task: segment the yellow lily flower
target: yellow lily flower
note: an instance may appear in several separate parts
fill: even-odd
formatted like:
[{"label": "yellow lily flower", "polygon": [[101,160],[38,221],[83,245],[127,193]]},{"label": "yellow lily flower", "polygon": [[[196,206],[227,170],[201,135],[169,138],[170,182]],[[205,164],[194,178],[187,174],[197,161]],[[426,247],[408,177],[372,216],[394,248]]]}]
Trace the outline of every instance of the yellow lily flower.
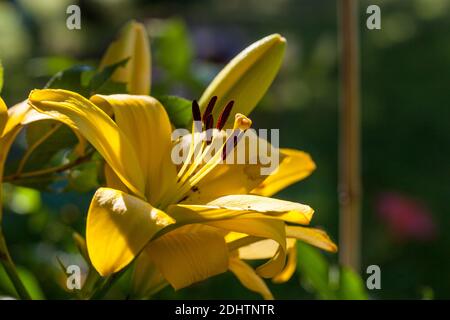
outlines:
[{"label": "yellow lily flower", "polygon": [[151,58],[150,47],[147,34],[144,25],[134,21],[129,21],[120,32],[117,40],[110,44],[100,63],[100,70],[107,66],[121,61],[127,58],[130,58],[125,66],[117,69],[112,76],[111,79],[118,82],[123,82],[127,83],[127,92],[131,94],[137,94],[146,95],[150,94],[151,80]]},{"label": "yellow lily flower", "polygon": [[[137,257],[136,277],[145,277],[152,283],[141,289],[148,293],[149,287],[161,286],[165,280],[178,289],[228,270],[236,274],[245,287],[261,293],[266,299],[272,297],[261,277],[271,278],[285,272],[286,253],[293,245],[288,246],[286,238],[298,239],[332,252],[336,251],[336,246],[322,230],[298,226],[309,224],[314,211],[307,205],[265,197],[251,193],[271,193],[305,176],[313,168],[306,154],[292,150],[286,151],[276,174],[281,180],[260,175],[261,163],[237,165],[221,163],[228,155],[225,144],[205,163],[203,156],[220,137],[231,138],[223,129],[231,112],[231,106],[223,109],[210,144],[198,141],[197,124],[193,123],[193,133],[186,138],[191,143],[188,155],[192,161],[176,166],[172,160],[171,124],[163,106],[153,97],[126,95],[95,95],[89,100],[73,92],[62,90],[33,90],[29,97],[30,104],[38,111],[69,126],[83,135],[102,155],[109,167],[106,175],[108,188],[99,188],[92,199],[87,218],[86,238],[89,257],[96,270],[105,277],[121,270]],[[264,250],[265,258],[270,259],[254,271],[239,258],[241,249],[265,239],[270,239],[276,251]],[[250,127],[252,121],[241,114],[236,114],[232,133],[241,134]],[[204,128],[212,128],[211,107],[203,115]],[[194,119],[201,120],[200,108],[193,102]],[[286,177],[286,172],[294,172],[292,164],[296,165],[301,174],[296,173],[295,177]],[[147,274],[142,271],[142,266],[155,269],[155,273]],[[115,114],[113,120],[108,114]],[[201,152],[194,153],[199,147]]]}]

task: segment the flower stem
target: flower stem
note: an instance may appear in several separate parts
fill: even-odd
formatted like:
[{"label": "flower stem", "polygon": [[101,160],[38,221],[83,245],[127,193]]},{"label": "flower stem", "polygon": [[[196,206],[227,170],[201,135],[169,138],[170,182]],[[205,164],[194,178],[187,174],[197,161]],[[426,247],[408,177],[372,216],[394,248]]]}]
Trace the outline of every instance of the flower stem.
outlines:
[{"label": "flower stem", "polygon": [[90,298],[90,300],[98,300],[103,298],[117,281],[120,277],[127,269],[128,268],[124,268],[123,270],[110,276],[103,281],[102,283],[98,285],[92,294]]},{"label": "flower stem", "polygon": [[13,261],[8,250],[1,228],[0,229],[0,261],[4,268],[18,295],[21,299],[26,300],[31,300],[31,297],[20,279]]},{"label": "flower stem", "polygon": [[358,19],[357,0],[342,0],[338,2],[340,17],[341,70],[342,83],[340,131],[340,180],[339,184],[340,216],[340,263],[358,272],[360,267],[360,218],[361,196],[360,157],[360,127],[359,82],[358,35]]},{"label": "flower stem", "polygon": [[3,177],[3,182],[12,182],[23,179],[36,177],[50,174],[55,173],[60,173],[90,160],[93,152],[88,152],[88,153],[66,164],[58,166],[43,169],[39,170],[21,173],[17,173],[7,176]]}]

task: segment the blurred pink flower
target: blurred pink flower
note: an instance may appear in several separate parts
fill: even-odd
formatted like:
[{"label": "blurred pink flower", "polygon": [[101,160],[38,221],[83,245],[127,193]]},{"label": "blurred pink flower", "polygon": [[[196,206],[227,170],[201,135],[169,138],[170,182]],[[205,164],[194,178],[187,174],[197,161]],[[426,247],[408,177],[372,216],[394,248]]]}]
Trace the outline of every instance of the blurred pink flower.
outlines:
[{"label": "blurred pink flower", "polygon": [[413,240],[428,241],[434,239],[437,233],[437,226],[429,209],[421,202],[416,199],[394,192],[387,192],[380,195],[376,205],[377,213],[379,216],[387,226],[393,237],[399,240]]}]

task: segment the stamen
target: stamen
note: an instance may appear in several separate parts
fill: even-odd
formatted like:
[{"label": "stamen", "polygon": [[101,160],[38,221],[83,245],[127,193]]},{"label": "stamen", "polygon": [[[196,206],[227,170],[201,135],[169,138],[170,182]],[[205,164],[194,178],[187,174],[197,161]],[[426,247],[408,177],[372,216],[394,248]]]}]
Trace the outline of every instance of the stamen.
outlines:
[{"label": "stamen", "polygon": [[212,129],[213,125],[213,115],[211,114],[209,114],[205,121],[205,130],[207,130]]},{"label": "stamen", "polygon": [[206,138],[207,138],[206,144],[209,145],[212,141],[212,131],[209,129],[212,129],[214,124],[213,115],[211,114],[209,114],[206,120],[205,125]]},{"label": "stamen", "polygon": [[234,128],[235,129],[239,129],[243,131],[244,131],[251,127],[252,123],[252,122],[249,118],[242,114],[238,113],[235,115]]},{"label": "stamen", "polygon": [[206,125],[206,121],[207,121],[209,115],[213,113],[212,112],[217,101],[217,96],[213,96],[209,102],[207,107],[204,112],[203,117],[203,121]]},{"label": "stamen", "polygon": [[233,100],[229,102],[222,111],[219,117],[216,127],[218,130],[222,130],[225,125],[228,119],[234,104],[234,102]]},{"label": "stamen", "polygon": [[198,102],[195,100],[193,100],[192,105],[192,110],[193,120],[196,121],[200,121],[202,120],[201,115],[200,108]]},{"label": "stamen", "polygon": [[[237,145],[242,136],[243,131],[237,130],[235,129],[232,134],[224,145],[223,147],[222,154],[222,161],[225,161],[227,157],[231,152]],[[227,146],[231,146],[231,139],[233,139],[233,146],[229,149],[227,149]]]}]

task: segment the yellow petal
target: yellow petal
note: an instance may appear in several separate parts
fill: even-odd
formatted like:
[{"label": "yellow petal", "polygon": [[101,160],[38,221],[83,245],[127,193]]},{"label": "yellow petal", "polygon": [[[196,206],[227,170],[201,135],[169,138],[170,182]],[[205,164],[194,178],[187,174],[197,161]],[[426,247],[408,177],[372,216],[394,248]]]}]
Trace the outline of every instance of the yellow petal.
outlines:
[{"label": "yellow petal", "polygon": [[292,238],[300,240],[317,247],[324,250],[331,252],[337,252],[337,247],[331,239],[330,239],[325,231],[319,229],[303,227],[299,226],[286,226],[286,236]]},{"label": "yellow petal", "polygon": [[93,265],[100,275],[106,276],[119,271],[131,262],[134,258],[157,232],[174,222],[174,220],[163,212],[153,207],[148,203],[143,201],[138,198],[117,190],[106,188],[99,188],[92,199],[87,218],[86,238],[89,256]]},{"label": "yellow petal", "polygon": [[137,155],[138,150],[134,149],[128,138],[112,120],[109,116],[91,102],[80,95],[76,93],[64,90],[48,90],[34,90],[30,93],[29,100],[32,106],[37,110],[50,116],[54,119],[62,122],[74,129],[81,132],[90,143],[98,150],[105,160],[131,191],[140,197],[145,198],[145,182]]},{"label": "yellow petal", "polygon": [[163,106],[154,98],[147,96],[123,95],[112,95],[108,96],[96,95],[90,100],[102,109],[112,108],[117,125],[126,136],[137,152],[139,156],[140,167],[142,170],[140,173],[144,179],[146,184],[145,193],[148,201],[156,206],[160,199],[176,182],[176,178],[177,174],[175,166],[171,159],[172,142],[171,137],[172,130],[169,118]]},{"label": "yellow petal", "polygon": [[[237,245],[233,244],[229,246],[238,250],[238,254],[240,259],[247,260],[255,260],[268,259],[274,256],[279,248],[279,244],[275,241],[271,239],[260,240],[260,238],[254,237],[247,237],[246,236],[247,240],[242,237],[247,235],[244,234],[232,233],[227,234],[226,239],[227,243],[235,241]],[[296,239],[288,238],[286,241],[288,251],[295,246]],[[240,244],[237,240],[241,239]]]},{"label": "yellow petal", "polygon": [[145,252],[167,280],[176,290],[180,289],[213,276],[227,271],[228,267],[228,249],[223,237],[220,233],[212,230],[202,229],[195,231],[190,230],[187,232],[181,228],[166,234],[153,241],[145,248]]},{"label": "yellow petal", "polygon": [[239,248],[239,258],[247,260],[252,260],[267,259],[273,257],[276,253],[280,245],[275,241],[271,239],[266,239],[264,240],[255,242],[243,247]]},{"label": "yellow petal", "polygon": [[315,164],[308,153],[291,149],[280,149],[281,157],[281,161],[278,169],[266,178],[261,184],[251,191],[251,193],[266,196],[271,196],[281,190],[292,184],[309,176],[316,168]]},{"label": "yellow petal", "polygon": [[15,138],[20,131],[21,127],[17,126],[16,127],[12,129],[5,135],[1,137],[0,138],[0,225],[2,221],[2,207],[3,209],[2,194],[3,189],[2,185],[4,169],[5,163],[11,146],[15,139]]},{"label": "yellow petal", "polygon": [[[282,271],[285,263],[286,239],[285,226],[284,222],[270,219],[260,219],[242,218],[240,219],[232,219],[210,222],[206,223],[209,225],[231,231],[243,233],[250,235],[253,242],[256,237],[263,239],[271,239],[276,241],[279,245],[278,249],[273,257],[267,262],[257,268],[257,272],[261,277],[270,278]],[[229,244],[229,248],[233,249],[233,244]]]},{"label": "yellow petal", "polygon": [[273,300],[274,298],[269,289],[262,278],[258,276],[254,270],[247,264],[236,257],[232,257],[234,258],[230,258],[230,263],[229,268],[232,273],[237,277],[243,286],[252,291],[259,293],[264,299],[269,300]]},{"label": "yellow petal", "polygon": [[287,254],[288,258],[285,267],[282,272],[281,272],[274,277],[272,278],[272,282],[277,283],[283,283],[289,281],[292,276],[295,273],[297,265],[297,248],[295,244],[295,240],[291,241],[294,239],[287,239],[290,240],[293,245],[289,246],[288,247]]},{"label": "yellow petal", "polygon": [[180,224],[182,221],[201,222],[205,220],[217,220],[235,218],[256,218],[277,219],[289,222],[308,225],[314,212],[311,207],[298,203],[276,199],[252,195],[230,195],[221,197],[209,202],[205,205],[197,205],[181,204],[169,206],[168,213],[175,218]]},{"label": "yellow petal", "polygon": [[5,125],[4,128],[2,135],[6,135],[7,134],[18,126],[22,124],[23,120],[25,119],[31,108],[28,105],[28,104],[27,100],[24,101],[15,105],[7,110],[8,114],[8,120]]},{"label": "yellow petal", "polygon": [[[213,113],[214,119],[218,119],[218,115],[225,104],[232,100],[236,101],[232,112],[238,112],[247,115],[251,112],[263,96],[274,79],[281,65],[285,50],[286,44],[286,40],[278,34],[273,34],[262,39],[252,44],[240,53],[218,74],[205,91],[199,101],[200,105],[203,111],[212,97],[217,96],[218,100]],[[227,128],[232,126],[234,120],[231,116],[227,122]]]},{"label": "yellow petal", "polygon": [[7,121],[8,117],[7,107],[6,106],[4,102],[0,96],[0,138],[2,135],[2,133]]},{"label": "yellow petal", "polygon": [[109,163],[105,163],[104,166],[104,173],[107,187],[129,193],[129,189],[126,186],[115,173],[112,168],[107,164]]},{"label": "yellow petal", "polygon": [[134,94],[149,95],[151,83],[151,61],[150,46],[148,41],[148,37],[143,24],[132,21],[123,27],[120,33],[119,38],[110,45],[102,59],[100,65],[100,69],[121,61],[127,58],[130,58],[125,66],[117,69],[114,73],[111,79],[118,82],[127,82],[127,93]]},{"label": "yellow petal", "polygon": [[132,283],[132,298],[135,299],[143,298],[147,298],[151,296],[159,291],[167,285],[168,283],[163,276],[151,259],[149,255],[146,250],[143,250],[136,260],[133,274]]}]

